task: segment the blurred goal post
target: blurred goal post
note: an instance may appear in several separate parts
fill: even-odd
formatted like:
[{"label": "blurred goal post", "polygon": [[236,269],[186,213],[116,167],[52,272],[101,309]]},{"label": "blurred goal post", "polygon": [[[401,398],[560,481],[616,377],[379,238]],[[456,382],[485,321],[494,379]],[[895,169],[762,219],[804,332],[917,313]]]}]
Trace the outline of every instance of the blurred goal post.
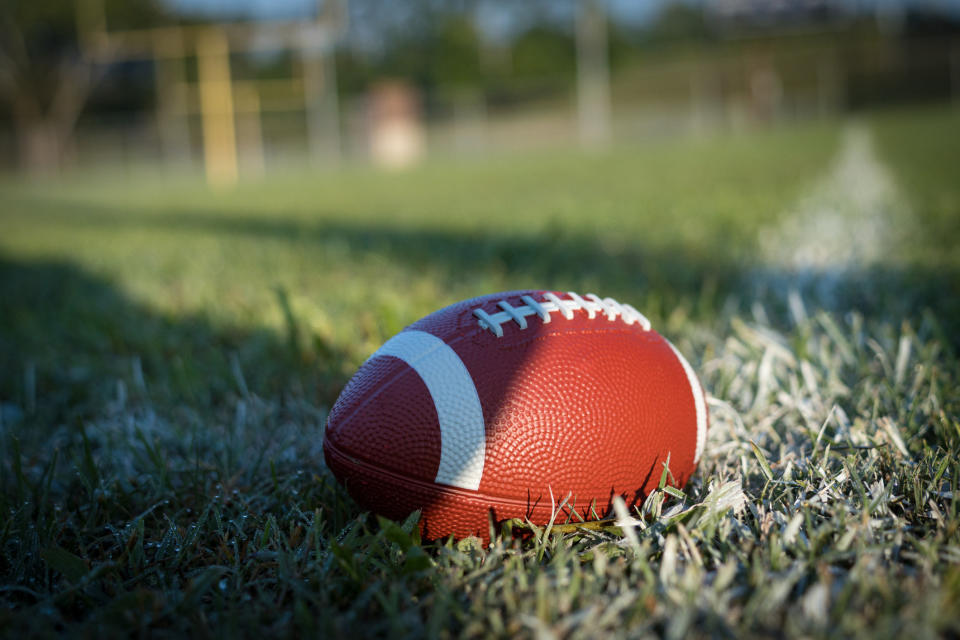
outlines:
[{"label": "blurred goal post", "polygon": [[[340,152],[338,100],[333,49],[347,27],[346,0],[318,0],[316,18],[308,20],[212,23],[120,30],[109,29],[104,0],[78,0],[78,35],[84,57],[101,64],[140,60],[152,61],[155,71],[158,128],[165,156],[184,155],[189,149],[188,115],[199,113],[206,180],[213,186],[228,186],[237,182],[240,172],[238,133],[251,171],[264,168],[261,120],[264,92],[271,94],[272,102],[303,109],[306,116],[308,150],[312,159],[327,154],[338,160]],[[294,76],[277,82],[234,79],[231,67],[231,53],[293,51],[298,63]],[[187,81],[186,65],[189,58],[196,58],[197,79],[194,84]]]}]

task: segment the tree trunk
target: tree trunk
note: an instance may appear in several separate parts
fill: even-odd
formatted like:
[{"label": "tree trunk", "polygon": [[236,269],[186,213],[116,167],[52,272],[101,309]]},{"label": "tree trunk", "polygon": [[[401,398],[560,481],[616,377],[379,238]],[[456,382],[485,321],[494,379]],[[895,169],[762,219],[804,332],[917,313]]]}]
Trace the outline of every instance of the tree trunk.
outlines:
[{"label": "tree trunk", "polygon": [[52,97],[46,99],[26,82],[14,83],[12,94],[12,112],[18,148],[18,157],[21,170],[41,178],[57,175],[64,166],[65,156],[73,136],[75,125],[98,75],[90,64],[82,60],[65,60],[59,65],[57,81]]},{"label": "tree trunk", "polygon": [[47,177],[56,175],[60,172],[64,142],[60,133],[60,126],[37,114],[32,116],[23,116],[16,118],[15,126],[18,148],[19,163],[22,170],[37,177]]}]

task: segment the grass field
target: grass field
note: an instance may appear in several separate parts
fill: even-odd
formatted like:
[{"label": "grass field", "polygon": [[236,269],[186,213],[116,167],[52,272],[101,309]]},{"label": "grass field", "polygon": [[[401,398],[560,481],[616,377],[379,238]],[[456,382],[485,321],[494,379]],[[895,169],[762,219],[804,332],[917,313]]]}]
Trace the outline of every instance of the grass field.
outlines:
[{"label": "grass field", "polygon": [[[960,474],[960,180],[960,111],[929,109],[878,114],[852,124],[840,122],[617,148],[603,155],[574,152],[437,163],[400,175],[349,167],[335,174],[283,176],[214,194],[194,182],[78,176],[56,185],[0,182],[0,635],[233,635],[637,637],[650,636],[927,637],[960,635],[960,515],[955,498]],[[705,459],[682,497],[658,490],[625,522],[598,530],[536,530],[529,540],[421,542],[412,521],[390,523],[360,512],[323,466],[321,443],[325,414],[353,370],[387,338],[422,315],[462,298],[522,286],[595,292],[632,303],[689,357],[710,394],[711,428]]]}]

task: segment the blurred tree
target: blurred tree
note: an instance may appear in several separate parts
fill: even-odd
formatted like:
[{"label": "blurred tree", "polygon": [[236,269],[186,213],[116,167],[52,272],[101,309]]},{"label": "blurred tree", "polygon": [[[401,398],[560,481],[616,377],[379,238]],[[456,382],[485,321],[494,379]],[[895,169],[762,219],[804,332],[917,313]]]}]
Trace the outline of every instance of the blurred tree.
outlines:
[{"label": "blurred tree", "polygon": [[520,35],[515,42],[513,48],[513,74],[519,78],[562,77],[573,79],[575,72],[575,46],[572,31],[564,31],[551,25],[536,25]]},{"label": "blurred tree", "polygon": [[[17,140],[20,166],[27,171],[48,174],[58,170],[69,147],[75,124],[103,70],[93,64],[82,55],[78,30],[78,12],[85,4],[76,0],[1,0],[0,5],[0,97],[9,107]],[[128,28],[156,25],[164,14],[152,0],[112,0],[105,9],[114,24]]]},{"label": "blurred tree", "polygon": [[[382,0],[351,0],[351,37],[336,56],[343,95],[362,94],[374,80],[384,77],[403,77],[426,91],[463,88],[489,89],[510,83],[510,79],[572,81],[575,71],[572,14],[572,1],[528,0],[520,4],[509,0],[407,0],[399,4]],[[490,46],[478,25],[478,9],[482,4],[489,12],[499,13],[511,26],[497,36],[498,46],[506,53],[503,68],[492,68],[489,59],[484,60],[484,50]],[[564,4],[569,5],[567,14],[557,8]]]},{"label": "blurred tree", "polygon": [[437,31],[437,44],[441,54],[433,59],[435,80],[438,85],[447,87],[476,86],[482,81],[480,54],[480,41],[474,22],[468,16],[456,15],[449,15],[442,20]]},{"label": "blurred tree", "polygon": [[[475,25],[469,13],[442,10],[426,6],[417,20],[405,22],[409,27],[403,30],[391,22],[378,26],[380,36],[375,47],[345,47],[337,55],[338,75],[341,79],[341,91],[346,94],[362,93],[376,80],[384,77],[405,78],[427,90],[474,86],[481,84],[480,42]],[[373,29],[374,25],[367,24],[364,28]]]},{"label": "blurred tree", "polygon": [[690,41],[703,41],[709,39],[711,34],[705,19],[703,7],[685,3],[669,3],[664,6],[645,30],[645,35],[643,39],[646,44],[663,44]]}]

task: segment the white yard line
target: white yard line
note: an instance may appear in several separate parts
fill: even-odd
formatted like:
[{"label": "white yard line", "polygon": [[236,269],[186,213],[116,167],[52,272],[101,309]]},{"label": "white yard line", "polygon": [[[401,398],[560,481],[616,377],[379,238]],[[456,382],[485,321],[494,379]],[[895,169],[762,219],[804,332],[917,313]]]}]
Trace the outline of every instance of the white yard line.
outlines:
[{"label": "white yard line", "polygon": [[759,238],[761,254],[766,268],[785,277],[793,288],[814,282],[818,293],[832,295],[840,281],[851,272],[888,259],[896,253],[910,217],[905,201],[901,196],[890,173],[875,153],[871,132],[864,125],[850,125],[844,133],[841,148],[828,170],[777,224],[761,231]]},{"label": "white yard line", "polygon": [[[809,323],[803,356],[794,350],[789,337],[800,338],[804,333],[784,333],[770,325],[761,301],[783,301],[797,324],[803,324],[808,318],[805,301],[813,307],[849,308],[855,301],[847,296],[863,283],[870,267],[896,258],[912,218],[892,176],[875,153],[871,132],[864,125],[851,125],[844,131],[837,154],[806,192],[758,237],[761,260],[753,274],[755,326],[736,324],[715,357],[702,365],[708,380],[725,380],[723,398],[709,398],[712,418],[705,460],[714,466],[707,476],[736,477],[751,455],[751,442],[778,455],[788,465],[784,475],[788,478],[792,464],[807,465],[810,445],[821,446],[824,435],[858,446],[870,445],[883,439],[897,441],[870,420],[855,422],[838,402],[851,391],[839,383],[840,371],[855,365],[856,356],[851,350],[845,323]],[[821,485],[822,501],[836,500],[835,485],[842,483],[839,475]],[[809,609],[818,607],[823,594],[815,593],[802,603]],[[791,431],[815,434],[808,440],[798,436],[785,440],[781,434]],[[778,526],[787,527],[790,514],[782,514]]]}]

